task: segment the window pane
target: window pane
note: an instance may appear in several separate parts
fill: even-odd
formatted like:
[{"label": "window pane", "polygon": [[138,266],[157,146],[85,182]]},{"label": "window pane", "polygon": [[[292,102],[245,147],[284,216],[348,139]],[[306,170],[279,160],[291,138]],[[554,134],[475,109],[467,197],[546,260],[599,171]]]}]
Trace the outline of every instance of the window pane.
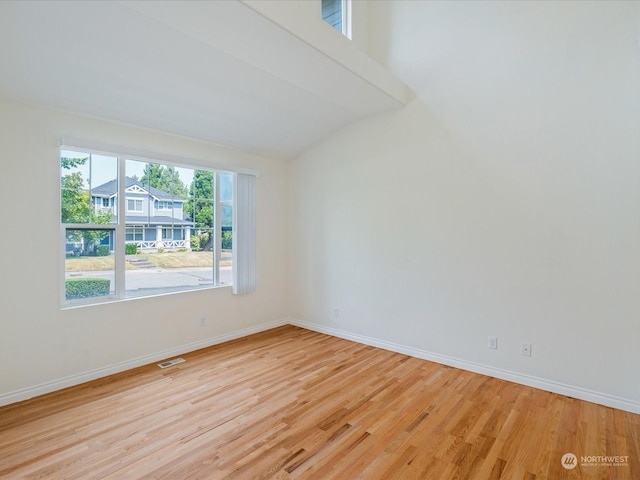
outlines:
[{"label": "window pane", "polygon": [[65,249],[66,253],[65,266],[65,300],[75,300],[94,297],[102,297],[114,294],[115,290],[115,279],[114,230],[67,229]]},{"label": "window pane", "polygon": [[233,219],[233,208],[231,204],[222,204],[221,207],[221,225],[223,229],[227,228],[231,230]]},{"label": "window pane", "polygon": [[84,223],[105,224],[117,222],[117,157],[106,156],[62,150],[61,155],[61,223]]},{"label": "window pane", "polygon": [[222,284],[231,284],[232,280],[232,259],[233,237],[233,174],[229,173],[220,173],[220,201],[221,249],[219,271],[219,282]]},{"label": "window pane", "polygon": [[[223,231],[223,248],[221,252],[220,264],[219,269],[219,283],[222,285],[232,285],[232,249],[224,249],[224,245],[225,241],[224,237],[227,232]],[[231,234],[230,230],[228,233]]]},{"label": "window pane", "polygon": [[[193,169],[161,164],[126,160],[127,198],[143,201],[141,212],[127,212],[127,231],[131,233],[127,238],[142,236],[141,240],[136,242],[139,248],[137,253],[128,256],[125,272],[125,296],[130,297],[145,296],[192,289],[213,285],[213,251],[209,247],[213,241],[211,235],[213,203],[212,172],[198,172]],[[145,225],[135,231],[130,230],[129,224]]]},{"label": "window pane", "polygon": [[61,151],[61,223],[88,223],[90,219],[91,204],[89,195],[90,187],[89,181],[90,177],[90,155],[86,153],[67,151]]},{"label": "window pane", "polygon": [[322,0],[322,17],[324,21],[333,27],[342,34],[342,0]]},{"label": "window pane", "polygon": [[90,167],[91,175],[90,179],[91,195],[91,223],[100,224],[117,223],[117,157],[101,155],[91,154],[90,159]]},{"label": "window pane", "polygon": [[220,202],[232,202],[233,198],[233,174],[229,173],[219,173],[220,181]]},{"label": "window pane", "polygon": [[[219,280],[220,284],[232,284],[232,272],[233,264],[232,259],[233,253],[233,234],[232,227],[223,225],[221,233],[221,249],[219,271]],[[223,212],[225,207],[223,205]]]}]

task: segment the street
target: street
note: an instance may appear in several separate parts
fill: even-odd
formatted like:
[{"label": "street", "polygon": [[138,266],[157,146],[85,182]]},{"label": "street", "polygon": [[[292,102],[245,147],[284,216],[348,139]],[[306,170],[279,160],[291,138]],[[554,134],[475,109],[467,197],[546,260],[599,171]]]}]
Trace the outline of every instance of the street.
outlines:
[{"label": "street", "polygon": [[[158,294],[209,286],[213,286],[213,269],[208,267],[193,268],[160,269],[156,268],[133,270],[127,270],[125,274],[126,296],[133,297]],[[114,271],[86,271],[84,272],[68,272],[65,278],[103,278],[111,280],[111,290],[113,294],[115,290]],[[220,267],[220,284],[230,285],[232,281],[232,267]]]}]

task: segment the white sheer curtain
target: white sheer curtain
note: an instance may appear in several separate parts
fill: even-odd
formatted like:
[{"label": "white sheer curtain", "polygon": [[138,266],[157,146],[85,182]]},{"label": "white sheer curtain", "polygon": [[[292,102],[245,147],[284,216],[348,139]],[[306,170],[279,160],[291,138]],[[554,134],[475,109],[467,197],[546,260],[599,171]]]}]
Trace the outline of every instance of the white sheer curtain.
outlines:
[{"label": "white sheer curtain", "polygon": [[256,287],[256,274],[255,270],[256,258],[256,175],[237,173],[235,177],[233,207],[234,216],[233,227],[233,282],[232,293],[237,294],[246,294],[254,291]]}]

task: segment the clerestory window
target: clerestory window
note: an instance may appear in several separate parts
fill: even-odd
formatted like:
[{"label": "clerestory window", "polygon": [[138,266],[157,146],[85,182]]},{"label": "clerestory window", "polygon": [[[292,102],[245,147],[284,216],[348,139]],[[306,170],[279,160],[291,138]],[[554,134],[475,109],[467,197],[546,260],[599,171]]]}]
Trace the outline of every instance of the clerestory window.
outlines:
[{"label": "clerestory window", "polygon": [[351,39],[351,4],[350,0],[322,0],[322,19],[342,34]]}]

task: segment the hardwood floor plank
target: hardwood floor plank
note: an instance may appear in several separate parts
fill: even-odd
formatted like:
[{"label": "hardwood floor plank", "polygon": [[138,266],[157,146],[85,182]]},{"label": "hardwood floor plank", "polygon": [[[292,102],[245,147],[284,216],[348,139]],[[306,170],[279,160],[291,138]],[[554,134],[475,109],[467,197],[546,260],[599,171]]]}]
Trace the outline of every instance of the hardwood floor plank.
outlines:
[{"label": "hardwood floor plank", "polygon": [[[0,478],[5,479],[217,479],[335,479],[344,480],[359,479],[514,479],[537,480],[577,479],[640,480],[640,416],[290,326],[285,326],[183,355],[185,362],[165,370],[149,365],[15,404],[0,408]],[[568,452],[580,455],[627,455],[630,461],[624,466],[582,466],[569,471],[561,466],[560,457]]]}]

